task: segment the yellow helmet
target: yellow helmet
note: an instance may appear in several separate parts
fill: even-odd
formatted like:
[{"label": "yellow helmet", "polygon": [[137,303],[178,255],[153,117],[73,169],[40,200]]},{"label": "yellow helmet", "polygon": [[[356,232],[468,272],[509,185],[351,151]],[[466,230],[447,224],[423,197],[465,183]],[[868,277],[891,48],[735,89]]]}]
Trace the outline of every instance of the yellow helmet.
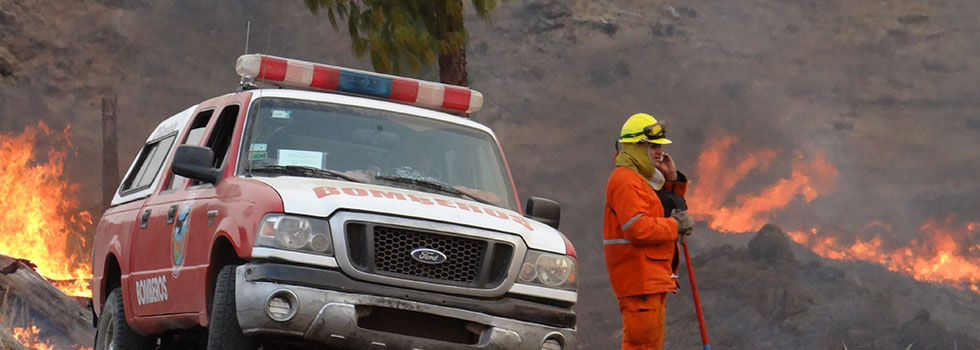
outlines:
[{"label": "yellow helmet", "polygon": [[644,113],[638,113],[629,117],[622,127],[619,143],[626,143],[630,144],[643,143],[670,144],[673,142],[665,138],[665,124],[663,121],[659,122],[651,115]]}]

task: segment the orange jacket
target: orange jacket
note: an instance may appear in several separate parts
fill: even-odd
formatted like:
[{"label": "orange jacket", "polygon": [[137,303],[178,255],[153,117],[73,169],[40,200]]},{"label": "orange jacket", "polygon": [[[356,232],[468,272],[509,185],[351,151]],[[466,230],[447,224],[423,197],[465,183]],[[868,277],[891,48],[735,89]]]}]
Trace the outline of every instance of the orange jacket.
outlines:
[{"label": "orange jacket", "polygon": [[[677,253],[677,222],[673,218],[665,217],[664,209],[656,193],[638,172],[618,165],[613,171],[607,184],[603,236],[605,259],[613,290],[617,297],[659,293],[676,290],[677,283],[675,278],[676,268],[672,263]],[[662,189],[683,196],[686,191],[686,177],[679,173],[678,181],[668,181]]]}]

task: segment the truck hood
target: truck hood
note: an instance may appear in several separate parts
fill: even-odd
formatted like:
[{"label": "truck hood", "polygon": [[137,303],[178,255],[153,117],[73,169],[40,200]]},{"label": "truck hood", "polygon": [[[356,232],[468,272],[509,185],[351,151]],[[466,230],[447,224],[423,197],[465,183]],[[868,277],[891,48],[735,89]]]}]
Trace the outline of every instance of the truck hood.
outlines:
[{"label": "truck hood", "polygon": [[317,178],[280,176],[278,177],[254,177],[253,179],[267,184],[276,190],[282,198],[285,213],[322,217],[327,217],[340,210],[348,210],[369,212],[445,222],[520,235],[529,248],[563,254],[567,254],[564,238],[558,231],[551,227],[523,216],[510,210],[465,199],[401,188]]}]

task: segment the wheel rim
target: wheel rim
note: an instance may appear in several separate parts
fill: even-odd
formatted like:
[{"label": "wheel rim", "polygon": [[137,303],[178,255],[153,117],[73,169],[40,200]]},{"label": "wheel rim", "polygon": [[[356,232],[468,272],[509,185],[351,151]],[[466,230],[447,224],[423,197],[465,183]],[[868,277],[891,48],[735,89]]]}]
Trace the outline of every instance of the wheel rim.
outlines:
[{"label": "wheel rim", "polygon": [[114,334],[116,331],[115,320],[113,315],[109,315],[109,319],[107,320],[109,325],[107,328],[105,339],[104,339],[107,343],[105,347],[106,350],[115,350],[114,338]]}]

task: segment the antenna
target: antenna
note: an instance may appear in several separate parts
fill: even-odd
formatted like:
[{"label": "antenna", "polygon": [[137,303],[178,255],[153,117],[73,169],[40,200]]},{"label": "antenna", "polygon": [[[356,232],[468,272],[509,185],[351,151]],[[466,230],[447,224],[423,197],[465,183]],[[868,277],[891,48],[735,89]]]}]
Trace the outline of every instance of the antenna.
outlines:
[{"label": "antenna", "polygon": [[250,21],[248,21],[247,24],[246,32],[245,49],[244,54],[248,54],[248,50],[250,31]]},{"label": "antenna", "polygon": [[270,48],[271,46],[271,39],[272,35],[271,30],[272,32],[272,25],[268,26],[267,35],[267,45],[265,49],[265,52],[271,52]]},{"label": "antenna", "polygon": [[[244,76],[240,76],[240,83],[239,87],[240,91],[245,90],[256,88],[253,82],[247,82]],[[248,51],[250,32],[250,25],[251,21],[247,21],[245,47],[244,54],[248,55]]]}]

